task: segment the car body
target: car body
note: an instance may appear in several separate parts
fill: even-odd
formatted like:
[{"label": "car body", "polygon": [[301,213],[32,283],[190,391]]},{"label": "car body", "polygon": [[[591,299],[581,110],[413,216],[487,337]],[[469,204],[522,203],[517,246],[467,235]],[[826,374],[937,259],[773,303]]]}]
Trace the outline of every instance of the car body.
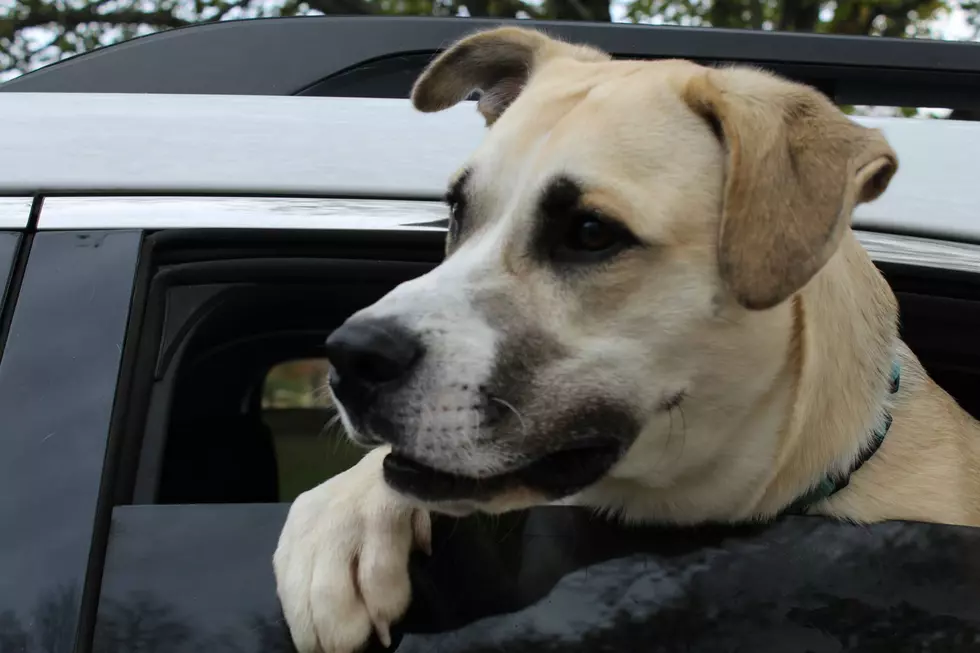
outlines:
[{"label": "car body", "polygon": [[[283,362],[317,357],[326,334],[350,313],[441,261],[446,212],[441,201],[447,179],[482,136],[483,123],[470,102],[433,116],[416,113],[406,98],[408,83],[434,52],[482,21],[318,18],[248,21],[175,30],[68,60],[0,86],[5,131],[0,169],[0,347],[0,651],[289,651],[275,593],[270,558],[292,496],[357,459],[336,433],[283,464],[284,423],[315,441],[325,410],[274,415],[258,401],[268,371]],[[623,528],[569,508],[543,508],[498,519],[437,522],[435,557],[414,562],[415,601],[400,634],[397,651],[531,650],[967,651],[980,649],[980,580],[977,576],[978,529],[900,522],[861,527],[793,516],[773,524],[693,529]],[[854,229],[900,297],[904,336],[933,375],[974,415],[980,415],[980,197],[977,190],[980,122],[858,117],[859,122],[882,128],[899,155],[900,171],[884,197],[857,210]],[[746,61],[812,82],[844,103],[980,108],[980,45],[608,25],[544,24],[548,29],[630,56]],[[269,39],[260,58],[251,47],[258,33]]]}]

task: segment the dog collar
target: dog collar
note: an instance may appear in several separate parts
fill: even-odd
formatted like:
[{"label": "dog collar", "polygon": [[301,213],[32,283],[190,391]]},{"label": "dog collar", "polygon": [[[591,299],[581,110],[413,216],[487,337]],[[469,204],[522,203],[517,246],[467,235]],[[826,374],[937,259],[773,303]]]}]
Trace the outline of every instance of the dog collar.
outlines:
[{"label": "dog collar", "polygon": [[[885,411],[883,423],[877,429],[873,431],[869,446],[852,465],[848,472],[842,476],[828,473],[815,488],[810,490],[796,500],[783,513],[799,515],[806,514],[809,508],[816,503],[830,497],[846,487],[849,483],[851,476],[863,466],[879,449],[892,423],[892,416],[890,411]],[[900,385],[901,368],[897,360],[892,363],[890,388],[889,394],[893,395],[898,392]]]}]

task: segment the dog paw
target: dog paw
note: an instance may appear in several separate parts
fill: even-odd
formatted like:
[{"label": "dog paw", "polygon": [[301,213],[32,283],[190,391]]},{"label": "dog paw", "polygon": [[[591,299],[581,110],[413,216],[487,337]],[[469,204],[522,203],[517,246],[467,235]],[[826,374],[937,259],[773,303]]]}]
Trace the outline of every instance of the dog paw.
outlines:
[{"label": "dog paw", "polygon": [[411,505],[387,486],[383,479],[382,462],[388,452],[386,448],[371,451],[355,466],[298,497],[291,507],[273,558],[278,594],[293,641],[299,653],[354,653],[367,645],[373,630],[386,647],[391,645],[390,626],[405,613],[412,598],[408,567],[411,550],[415,545],[428,552],[431,546],[430,514]]}]

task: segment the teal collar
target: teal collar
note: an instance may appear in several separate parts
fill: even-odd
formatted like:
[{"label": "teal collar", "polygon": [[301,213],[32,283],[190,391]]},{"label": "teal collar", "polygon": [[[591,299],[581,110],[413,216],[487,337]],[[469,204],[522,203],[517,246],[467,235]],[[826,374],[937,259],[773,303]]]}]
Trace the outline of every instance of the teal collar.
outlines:
[{"label": "teal collar", "polygon": [[[890,411],[886,411],[882,425],[872,433],[870,445],[855,462],[847,473],[841,476],[832,473],[825,476],[818,485],[801,496],[786,509],[783,514],[794,514],[799,515],[806,514],[809,508],[818,502],[828,498],[846,487],[852,475],[866,463],[879,449],[892,423],[892,417]],[[893,395],[898,392],[900,385],[901,368],[897,360],[892,363],[890,394]]]}]

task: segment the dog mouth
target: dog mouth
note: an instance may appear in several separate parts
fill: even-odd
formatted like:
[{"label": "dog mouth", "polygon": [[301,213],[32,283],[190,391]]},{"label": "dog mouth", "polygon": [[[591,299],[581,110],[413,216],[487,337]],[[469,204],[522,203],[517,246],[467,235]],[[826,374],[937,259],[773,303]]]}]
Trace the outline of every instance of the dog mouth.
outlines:
[{"label": "dog mouth", "polygon": [[395,451],[387,455],[383,464],[385,482],[396,491],[429,502],[454,501],[487,501],[512,489],[523,488],[540,492],[552,501],[571,495],[597,482],[620,458],[623,452],[623,442],[610,439],[596,439],[577,443],[544,455],[515,469],[489,477],[472,477],[439,470]]}]

